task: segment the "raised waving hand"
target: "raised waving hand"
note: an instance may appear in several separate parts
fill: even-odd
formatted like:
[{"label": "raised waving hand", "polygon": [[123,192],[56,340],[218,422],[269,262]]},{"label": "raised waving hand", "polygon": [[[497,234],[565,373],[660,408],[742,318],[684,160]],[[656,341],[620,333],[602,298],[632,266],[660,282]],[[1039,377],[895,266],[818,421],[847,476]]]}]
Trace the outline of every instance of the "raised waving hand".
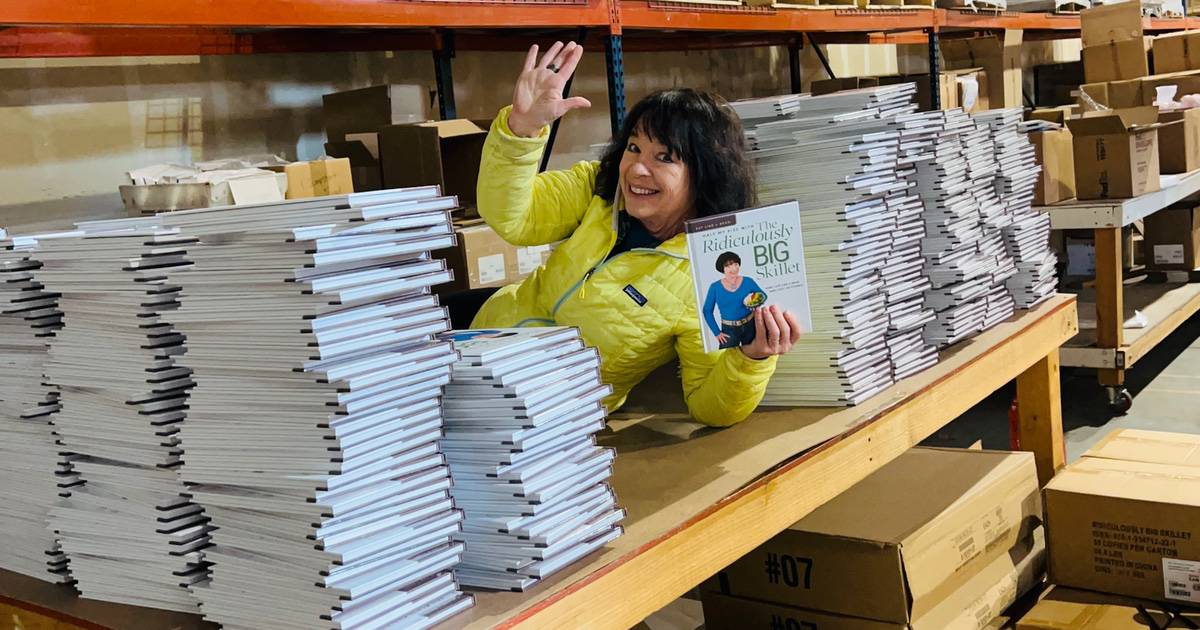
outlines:
[{"label": "raised waving hand", "polygon": [[557,41],[542,57],[538,58],[538,45],[533,45],[529,50],[521,73],[517,80],[513,93],[512,108],[508,121],[510,130],[518,136],[535,137],[543,128],[573,109],[590,107],[591,103],[584,97],[563,98],[563,91],[567,81],[573,74],[583,54],[583,48],[574,42],[564,45]]}]

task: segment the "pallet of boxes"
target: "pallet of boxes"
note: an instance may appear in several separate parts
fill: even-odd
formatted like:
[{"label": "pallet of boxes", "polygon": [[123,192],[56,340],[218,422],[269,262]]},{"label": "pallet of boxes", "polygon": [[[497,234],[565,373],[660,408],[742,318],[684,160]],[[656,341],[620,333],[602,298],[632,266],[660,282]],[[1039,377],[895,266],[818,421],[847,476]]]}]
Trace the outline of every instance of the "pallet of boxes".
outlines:
[{"label": "pallet of boxes", "polygon": [[454,218],[457,245],[434,252],[434,256],[445,260],[454,272],[454,282],[437,286],[435,291],[442,294],[475,289],[499,287],[519,281],[544,264],[552,250],[552,246],[518,247],[505,241],[476,215],[476,186],[484,141],[490,121],[459,119],[430,121],[429,90],[420,85],[377,85],[323,96],[323,113],[327,139],[326,152],[349,160],[356,189],[360,191],[438,185],[445,195],[454,196],[462,209]]},{"label": "pallet of boxes", "polygon": [[1018,630],[1157,630],[1200,627],[1200,436],[1135,430],[1113,431],[1075,463],[1058,474],[1045,489],[1046,526],[1048,535],[1050,588],[1017,625]]},{"label": "pallet of boxes", "polygon": [[1044,562],[1042,511],[1035,465],[1031,454],[972,450],[913,448],[705,582],[700,590],[707,630],[935,630],[999,628],[998,618],[1020,596],[1041,582]]}]

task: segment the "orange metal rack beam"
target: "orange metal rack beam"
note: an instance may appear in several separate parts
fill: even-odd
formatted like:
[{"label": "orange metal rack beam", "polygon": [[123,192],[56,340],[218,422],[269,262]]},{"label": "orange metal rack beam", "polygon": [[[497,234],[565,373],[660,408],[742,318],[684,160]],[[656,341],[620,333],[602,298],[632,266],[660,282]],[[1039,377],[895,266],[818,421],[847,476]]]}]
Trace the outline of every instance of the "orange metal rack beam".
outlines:
[{"label": "orange metal rack beam", "polygon": [[70,2],[59,0],[10,0],[0,3],[0,24],[17,26],[202,26],[251,27],[386,27],[505,28],[583,26],[608,26],[611,22],[608,0],[483,1],[479,2],[392,0],[77,0]]},{"label": "orange metal rack beam", "polygon": [[931,9],[869,10],[803,10],[738,7],[701,6],[650,0],[620,0],[621,25],[625,29],[664,29],[726,31],[855,32],[917,30],[934,26],[937,12]]},{"label": "orange metal rack beam", "polygon": [[[537,29],[591,27],[617,34],[628,28],[625,47],[631,51],[672,50],[779,44],[795,33],[823,33],[825,42],[921,43],[927,31],[1023,29],[1034,38],[1072,37],[1079,29],[1079,16],[1030,13],[984,13],[939,9],[799,10],[692,4],[662,0],[176,0],[170,2],[135,0],[20,0],[0,3],[0,33],[0,57],[62,57],[140,55],[237,54],[366,50],[429,50],[437,46],[431,28],[474,29]],[[466,50],[512,50],[523,47],[532,35],[523,32],[519,47],[505,37],[459,30],[456,47]],[[1200,28],[1200,18],[1145,19],[1147,32]]]}]

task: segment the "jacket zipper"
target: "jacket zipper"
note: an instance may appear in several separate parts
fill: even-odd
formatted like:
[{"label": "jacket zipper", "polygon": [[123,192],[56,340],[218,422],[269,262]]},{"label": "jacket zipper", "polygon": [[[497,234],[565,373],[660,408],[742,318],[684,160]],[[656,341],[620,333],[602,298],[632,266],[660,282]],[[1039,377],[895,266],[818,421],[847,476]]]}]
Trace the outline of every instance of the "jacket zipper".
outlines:
[{"label": "jacket zipper", "polygon": [[682,260],[687,260],[687,257],[656,249],[650,248],[634,248],[624,252],[620,253],[601,261],[594,266],[578,281],[563,294],[555,304],[551,312],[551,317],[555,316],[565,302],[572,294],[577,292],[581,299],[585,297],[585,285],[587,280],[598,271],[614,260],[624,255],[635,252],[642,253],[650,253],[669,257]]}]

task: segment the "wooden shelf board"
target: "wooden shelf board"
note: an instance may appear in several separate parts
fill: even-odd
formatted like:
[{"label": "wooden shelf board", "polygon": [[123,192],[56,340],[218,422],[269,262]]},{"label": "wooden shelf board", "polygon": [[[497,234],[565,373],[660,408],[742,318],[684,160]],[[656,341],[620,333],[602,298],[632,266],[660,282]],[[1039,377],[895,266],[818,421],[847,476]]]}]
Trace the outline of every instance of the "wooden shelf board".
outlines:
[{"label": "wooden shelf board", "polygon": [[1127,226],[1175,203],[1200,193],[1200,170],[1180,175],[1177,183],[1161,190],[1130,199],[1075,201],[1074,200],[1048,206],[1042,206],[1037,209],[1050,213],[1052,229],[1079,229],[1114,228]]},{"label": "wooden shelf board", "polygon": [[[613,484],[621,504],[629,510],[626,536],[527,593],[480,593],[476,607],[442,624],[437,630],[491,628],[628,628],[907,450],[1052,353],[1078,330],[1074,296],[1060,295],[944,352],[941,363],[888,389],[859,406],[848,408],[801,408],[758,411],[746,422],[724,430],[700,429],[682,411],[678,380],[671,370],[661,370],[635,392],[627,412],[613,418],[600,442],[618,448]],[[144,609],[82,600],[61,589],[0,570],[0,596],[64,613],[64,618],[117,628],[127,619],[151,619]],[[208,628],[197,617],[173,615],[170,628]]]},{"label": "wooden shelf board", "polygon": [[[629,510],[626,535],[609,547],[527,593],[482,593],[475,608],[440,626],[437,630],[491,628],[628,628],[916,444],[1058,348],[1078,330],[1074,297],[1062,295],[944,353],[942,363],[888,389],[860,406],[841,409],[803,408],[757,412],[747,422],[721,431],[680,438],[689,429],[680,413],[652,414],[625,425],[608,440],[618,447],[614,484],[620,502]],[[647,383],[649,392],[678,391],[678,384]]]},{"label": "wooden shelf board", "polygon": [[[1135,310],[1142,312],[1150,322],[1146,328],[1125,328],[1123,332],[1125,344],[1119,349],[1124,353],[1124,364],[1126,368],[1134,365],[1189,318],[1200,310],[1200,284],[1190,283],[1177,283],[1155,284],[1143,282],[1124,286],[1124,301],[1125,319],[1132,317]],[[1096,334],[1094,328],[1085,329],[1065,344],[1062,353],[1062,365],[1070,367],[1113,368],[1113,350],[1096,348]],[[1094,299],[1090,290],[1080,293],[1079,310],[1094,324]]]}]

